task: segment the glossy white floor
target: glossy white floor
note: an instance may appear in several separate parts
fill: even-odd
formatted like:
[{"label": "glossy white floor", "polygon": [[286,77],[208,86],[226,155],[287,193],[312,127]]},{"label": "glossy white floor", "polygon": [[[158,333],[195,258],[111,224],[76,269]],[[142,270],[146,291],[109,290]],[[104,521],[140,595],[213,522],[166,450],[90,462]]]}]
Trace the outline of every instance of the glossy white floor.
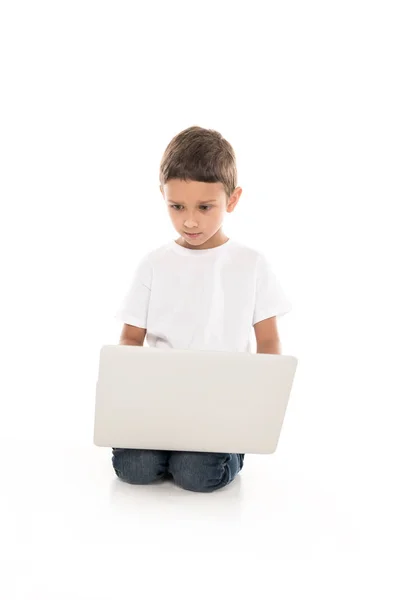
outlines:
[{"label": "glossy white floor", "polygon": [[[63,413],[48,396],[40,403],[40,419],[36,408],[26,409],[26,418],[21,420],[20,441],[6,440],[1,453],[2,490],[1,495],[1,597],[21,600],[41,599],[108,600],[112,598],[155,598],[162,594],[176,598],[219,597],[229,594],[246,594],[252,598],[292,598],[299,590],[310,598],[353,598],[368,591],[372,597],[396,598],[398,590],[394,578],[398,526],[395,487],[390,475],[395,463],[378,431],[374,447],[366,453],[368,432],[377,427],[369,412],[361,427],[356,410],[349,409],[346,422],[330,402],[328,393],[324,409],[293,393],[277,452],[270,456],[246,455],[243,471],[231,485],[210,494],[197,494],[180,489],[170,481],[148,486],[132,486],[119,481],[112,470],[110,450],[90,445],[92,403],[82,402],[83,427],[77,419],[78,403]],[[358,426],[357,447],[350,445],[352,429]],[[40,429],[36,439],[29,435],[33,424]],[[9,412],[17,419],[17,408]]]}]

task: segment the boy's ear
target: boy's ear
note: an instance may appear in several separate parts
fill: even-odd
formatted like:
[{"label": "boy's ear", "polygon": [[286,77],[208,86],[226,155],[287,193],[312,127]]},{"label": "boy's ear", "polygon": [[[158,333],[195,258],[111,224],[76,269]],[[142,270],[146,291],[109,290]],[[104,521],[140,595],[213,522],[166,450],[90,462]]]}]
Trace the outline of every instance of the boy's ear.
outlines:
[{"label": "boy's ear", "polygon": [[164,193],[162,185],[160,185],[159,188],[161,192],[161,193],[164,197]]},{"label": "boy's ear", "polygon": [[239,187],[237,187],[234,191],[229,200],[227,206],[227,212],[230,213],[234,210],[239,200],[243,190]]}]

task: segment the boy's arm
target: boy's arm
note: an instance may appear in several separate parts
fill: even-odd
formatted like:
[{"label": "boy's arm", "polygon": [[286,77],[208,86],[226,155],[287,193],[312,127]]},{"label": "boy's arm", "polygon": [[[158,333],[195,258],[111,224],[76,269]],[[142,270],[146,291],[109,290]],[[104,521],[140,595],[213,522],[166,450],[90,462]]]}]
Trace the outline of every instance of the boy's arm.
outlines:
[{"label": "boy's arm", "polygon": [[125,323],[122,330],[120,338],[119,344],[122,345],[143,346],[147,330],[145,329],[130,325]]},{"label": "boy's arm", "polygon": [[260,321],[254,325],[255,334],[257,343],[257,353],[277,354],[281,354],[281,347],[277,327],[276,316]]}]

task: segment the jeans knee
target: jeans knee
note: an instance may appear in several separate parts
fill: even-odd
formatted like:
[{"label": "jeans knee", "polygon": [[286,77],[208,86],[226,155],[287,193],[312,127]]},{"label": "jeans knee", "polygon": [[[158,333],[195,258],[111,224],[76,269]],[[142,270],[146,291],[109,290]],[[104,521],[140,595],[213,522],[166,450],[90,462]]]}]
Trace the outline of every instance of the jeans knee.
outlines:
[{"label": "jeans knee", "polygon": [[170,460],[170,470],[177,485],[182,488],[189,491],[207,493],[217,490],[229,484],[234,478],[238,471],[236,455],[211,453],[191,452],[178,452],[173,454]]},{"label": "jeans knee", "polygon": [[166,473],[167,469],[167,460],[165,454],[161,451],[126,449],[113,448],[112,462],[115,473],[120,479],[128,483],[135,484],[149,484],[155,481],[162,479]]}]

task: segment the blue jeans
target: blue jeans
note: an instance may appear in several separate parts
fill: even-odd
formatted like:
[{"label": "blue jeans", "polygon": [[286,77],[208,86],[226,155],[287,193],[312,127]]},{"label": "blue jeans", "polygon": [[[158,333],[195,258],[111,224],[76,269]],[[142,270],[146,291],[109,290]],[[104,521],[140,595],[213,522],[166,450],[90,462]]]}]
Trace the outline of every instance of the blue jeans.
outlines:
[{"label": "blue jeans", "polygon": [[244,454],[195,452],[128,449],[112,448],[112,464],[117,475],[121,480],[133,484],[149,484],[155,481],[172,478],[177,485],[187,490],[199,492],[210,492],[223,487],[231,482],[243,467]]}]

